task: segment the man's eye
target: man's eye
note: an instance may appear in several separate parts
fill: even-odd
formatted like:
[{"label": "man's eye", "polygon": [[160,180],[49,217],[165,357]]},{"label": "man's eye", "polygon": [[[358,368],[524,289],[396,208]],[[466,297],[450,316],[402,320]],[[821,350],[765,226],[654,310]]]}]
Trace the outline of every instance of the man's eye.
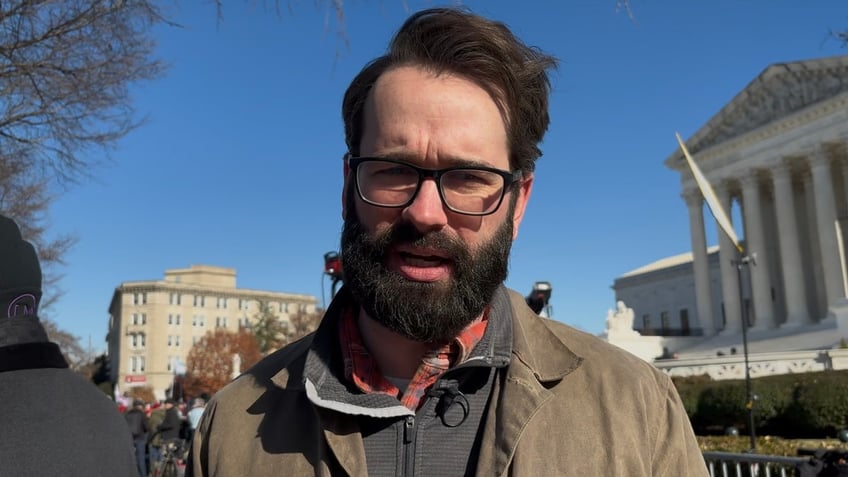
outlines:
[{"label": "man's eye", "polygon": [[474,184],[487,185],[491,185],[495,182],[494,180],[497,176],[489,172],[481,171],[468,170],[466,171],[462,171],[458,178],[463,181]]},{"label": "man's eye", "polygon": [[374,171],[374,175],[393,176],[403,176],[416,175],[416,172],[412,169],[408,167],[402,166],[396,166],[394,167],[387,167]]}]

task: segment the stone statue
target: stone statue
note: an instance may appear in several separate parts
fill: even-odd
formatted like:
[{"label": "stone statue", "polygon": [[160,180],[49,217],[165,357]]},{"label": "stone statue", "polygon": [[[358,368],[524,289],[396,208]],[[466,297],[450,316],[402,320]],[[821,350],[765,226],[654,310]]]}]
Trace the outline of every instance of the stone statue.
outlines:
[{"label": "stone statue", "polygon": [[616,304],[616,312],[609,308],[607,315],[606,322],[607,334],[615,333],[626,334],[632,334],[636,333],[633,328],[634,316],[634,312],[632,308],[627,307],[623,301],[619,300]]},{"label": "stone statue", "polygon": [[235,352],[232,357],[232,379],[236,378],[240,375],[241,371],[240,372],[241,364],[241,360],[240,356]]}]

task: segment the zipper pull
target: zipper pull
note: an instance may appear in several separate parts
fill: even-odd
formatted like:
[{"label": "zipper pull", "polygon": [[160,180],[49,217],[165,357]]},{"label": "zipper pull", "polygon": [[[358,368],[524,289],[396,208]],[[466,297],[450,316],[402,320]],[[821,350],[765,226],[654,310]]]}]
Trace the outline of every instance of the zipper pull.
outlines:
[{"label": "zipper pull", "polygon": [[415,420],[414,416],[407,416],[404,425],[404,444],[408,444],[412,442],[412,438],[413,438],[412,434],[414,429],[414,420]]}]

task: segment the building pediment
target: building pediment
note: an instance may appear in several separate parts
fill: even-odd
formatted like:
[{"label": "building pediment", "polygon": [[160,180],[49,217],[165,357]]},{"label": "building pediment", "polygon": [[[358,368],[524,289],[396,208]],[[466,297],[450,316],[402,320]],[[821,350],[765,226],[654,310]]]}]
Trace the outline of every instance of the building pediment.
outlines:
[{"label": "building pediment", "polygon": [[[848,91],[848,55],[787,63],[781,63],[770,65],[692,136],[686,142],[690,152],[694,154],[735,138],[808,107]],[[667,165],[672,166],[682,159],[682,153],[677,149],[666,161]]]}]

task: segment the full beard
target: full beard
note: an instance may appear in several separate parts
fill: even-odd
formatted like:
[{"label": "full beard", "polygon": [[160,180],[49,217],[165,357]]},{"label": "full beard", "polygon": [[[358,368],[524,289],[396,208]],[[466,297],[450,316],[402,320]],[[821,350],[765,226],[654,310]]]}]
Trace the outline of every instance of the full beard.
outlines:
[{"label": "full beard", "polygon": [[[369,317],[394,332],[414,341],[439,344],[446,343],[456,337],[481,314],[499,286],[507,278],[509,253],[511,248],[513,229],[510,213],[491,238],[473,253],[462,241],[443,232],[420,233],[411,223],[401,222],[373,237],[364,228],[354,212],[345,220],[341,240],[341,254],[344,283]],[[445,282],[420,282],[411,280],[387,268],[388,256],[393,247],[401,244],[438,250],[453,262],[453,275]]]}]

